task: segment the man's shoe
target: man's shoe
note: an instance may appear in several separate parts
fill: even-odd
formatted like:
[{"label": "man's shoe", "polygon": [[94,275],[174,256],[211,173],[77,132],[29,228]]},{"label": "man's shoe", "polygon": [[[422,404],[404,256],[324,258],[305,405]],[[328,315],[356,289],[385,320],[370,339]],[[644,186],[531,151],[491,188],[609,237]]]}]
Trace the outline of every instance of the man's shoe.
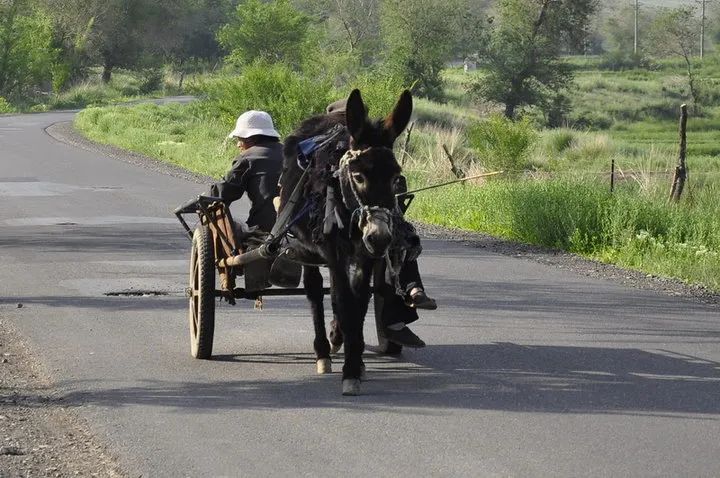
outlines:
[{"label": "man's shoe", "polygon": [[400,345],[412,348],[422,348],[426,346],[425,342],[415,334],[406,326],[398,331],[389,329],[385,329],[385,337],[391,342]]},{"label": "man's shoe", "polygon": [[419,309],[430,310],[437,310],[437,305],[436,301],[428,296],[423,290],[419,290],[413,294],[408,297],[405,302],[407,306]]}]

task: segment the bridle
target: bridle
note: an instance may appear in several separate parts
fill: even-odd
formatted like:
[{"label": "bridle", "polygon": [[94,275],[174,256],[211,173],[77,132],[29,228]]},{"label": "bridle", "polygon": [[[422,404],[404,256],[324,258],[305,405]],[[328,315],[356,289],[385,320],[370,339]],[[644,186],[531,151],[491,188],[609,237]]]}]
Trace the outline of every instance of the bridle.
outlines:
[{"label": "bridle", "polygon": [[[351,226],[355,221],[360,232],[372,218],[386,223],[390,232],[394,234],[393,216],[400,213],[396,195],[392,195],[394,202],[393,210],[379,206],[371,206],[364,204],[358,193],[354,182],[350,174],[349,165],[374,147],[359,149],[349,149],[341,158],[337,169],[333,175],[340,181],[342,199],[346,209],[352,212],[350,221]],[[388,247],[383,257],[385,261],[389,277],[396,294],[400,296],[404,295],[399,278],[399,272],[401,265],[395,266],[390,256],[390,250]],[[344,190],[345,182],[349,185],[355,205],[350,205]],[[367,250],[371,250],[363,237],[363,242]],[[352,233],[352,226],[348,230],[348,234]],[[380,147],[375,147],[390,150],[390,148]]]},{"label": "bridle", "polygon": [[390,149],[383,147],[369,147],[361,150],[355,149],[350,149],[341,157],[335,177],[340,179],[341,190],[344,182],[348,184],[354,198],[356,205],[350,205],[347,196],[344,192],[342,195],[343,202],[348,210],[352,210],[351,219],[351,223],[355,222],[361,231],[372,218],[386,223],[390,231],[393,231],[393,217],[398,208],[397,200],[393,194],[395,204],[393,210],[379,206],[371,206],[364,204],[359,195],[354,182],[350,174],[349,165],[360,157],[372,149]]}]

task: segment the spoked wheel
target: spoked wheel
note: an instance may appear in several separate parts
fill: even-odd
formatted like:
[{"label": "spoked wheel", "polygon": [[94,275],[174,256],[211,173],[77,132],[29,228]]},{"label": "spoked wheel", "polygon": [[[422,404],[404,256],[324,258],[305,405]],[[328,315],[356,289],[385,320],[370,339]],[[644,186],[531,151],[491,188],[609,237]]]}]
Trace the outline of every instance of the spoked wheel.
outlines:
[{"label": "spoked wheel", "polygon": [[207,226],[200,226],[194,232],[192,242],[192,248],[190,264],[189,291],[189,319],[191,346],[191,355],[198,359],[209,359],[212,353],[215,319],[215,257],[212,234]]},{"label": "spoked wheel", "polygon": [[[375,292],[373,295],[374,302],[375,320],[378,339],[378,345],[377,352],[386,355],[400,355],[402,352],[402,346],[389,341],[385,336],[385,326],[382,315],[384,301],[382,294]],[[373,268],[373,287],[378,290],[385,281],[385,264],[381,261],[377,261]]]}]

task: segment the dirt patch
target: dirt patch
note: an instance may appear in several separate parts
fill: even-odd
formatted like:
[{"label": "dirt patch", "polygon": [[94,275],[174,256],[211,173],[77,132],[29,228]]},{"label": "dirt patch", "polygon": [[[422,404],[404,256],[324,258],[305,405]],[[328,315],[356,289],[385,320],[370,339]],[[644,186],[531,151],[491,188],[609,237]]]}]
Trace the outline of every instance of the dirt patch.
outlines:
[{"label": "dirt patch", "polygon": [[0,478],[31,477],[73,477],[77,476],[118,477],[126,476],[119,467],[115,459],[91,433],[85,421],[63,403],[62,398],[56,395],[46,374],[33,358],[31,353],[7,321],[0,320]]}]

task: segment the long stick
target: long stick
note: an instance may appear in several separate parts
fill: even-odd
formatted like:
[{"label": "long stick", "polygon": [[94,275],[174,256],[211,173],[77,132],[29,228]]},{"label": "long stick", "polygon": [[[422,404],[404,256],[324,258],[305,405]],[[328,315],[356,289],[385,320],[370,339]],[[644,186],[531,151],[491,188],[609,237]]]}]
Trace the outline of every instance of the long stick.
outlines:
[{"label": "long stick", "polygon": [[427,190],[441,187],[470,180],[475,179],[503,174],[505,171],[497,171],[493,172],[480,174],[473,176],[434,185],[433,185],[402,193],[396,195],[396,197],[401,197]]}]

